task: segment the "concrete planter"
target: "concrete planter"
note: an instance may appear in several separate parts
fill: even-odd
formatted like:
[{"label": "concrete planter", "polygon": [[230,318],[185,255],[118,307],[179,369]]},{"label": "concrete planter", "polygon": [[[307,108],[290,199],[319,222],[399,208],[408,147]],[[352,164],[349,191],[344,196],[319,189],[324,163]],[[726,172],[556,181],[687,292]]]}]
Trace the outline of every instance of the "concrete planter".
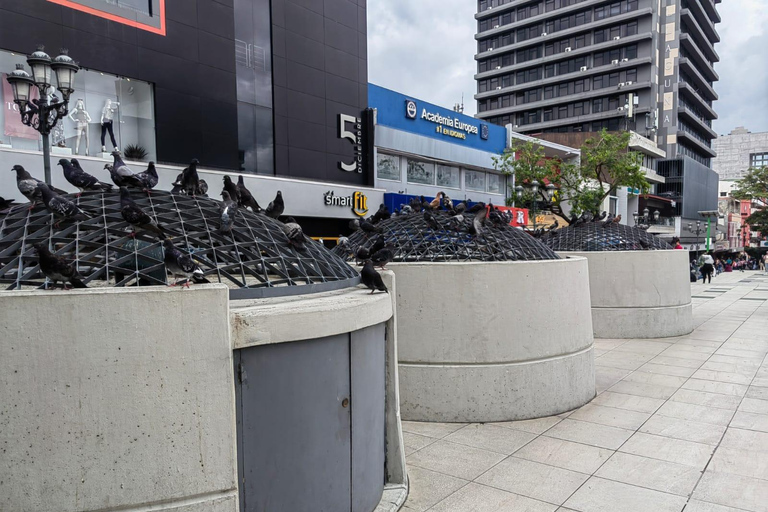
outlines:
[{"label": "concrete planter", "polygon": [[388,265],[397,278],[397,327],[399,354],[401,409],[402,417],[407,420],[453,422],[482,422],[527,419],[560,413],[581,406],[594,397],[595,385],[592,326],[589,311],[589,284],[587,262],[582,258],[563,260],[507,262],[395,263]]},{"label": "concrete planter", "polygon": [[589,265],[589,278],[594,336],[598,338],[653,338],[678,336],[690,333],[693,329],[692,309],[688,265],[688,252],[680,250],[654,251],[562,252],[562,256],[587,258]]}]

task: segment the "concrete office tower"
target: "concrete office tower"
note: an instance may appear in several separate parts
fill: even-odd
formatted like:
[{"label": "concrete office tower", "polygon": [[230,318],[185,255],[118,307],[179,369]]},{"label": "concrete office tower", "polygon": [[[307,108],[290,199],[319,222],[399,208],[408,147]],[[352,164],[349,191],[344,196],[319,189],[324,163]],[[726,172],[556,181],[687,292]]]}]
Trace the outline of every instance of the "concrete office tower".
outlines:
[{"label": "concrete office tower", "polygon": [[743,127],[738,127],[726,135],[721,135],[713,142],[713,148],[718,155],[712,162],[712,169],[719,174],[720,180],[737,180],[742,178],[750,168],[756,168],[768,166],[768,132],[753,133]]},{"label": "concrete office tower", "polygon": [[671,159],[687,156],[709,168],[714,154],[711,141],[717,137],[710,125],[717,116],[711,104],[717,97],[712,85],[719,77],[712,67],[719,59],[713,45],[720,40],[714,25],[720,21],[716,8],[716,0],[478,0],[477,90],[478,117],[500,125],[511,124],[517,132],[529,134],[548,132],[594,132],[604,128],[611,130],[632,130],[655,141]]}]

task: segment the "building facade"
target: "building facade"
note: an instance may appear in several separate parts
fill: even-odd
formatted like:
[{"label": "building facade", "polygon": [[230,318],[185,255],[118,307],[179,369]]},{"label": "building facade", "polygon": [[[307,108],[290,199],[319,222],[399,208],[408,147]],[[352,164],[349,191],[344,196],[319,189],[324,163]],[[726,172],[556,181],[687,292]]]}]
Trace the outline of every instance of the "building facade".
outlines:
[{"label": "building facade", "polygon": [[753,133],[743,127],[738,127],[726,135],[721,135],[713,142],[713,149],[717,152],[717,156],[713,161],[713,168],[718,174],[721,180],[737,180],[743,177],[750,168],[756,168],[768,166],[768,132]]},{"label": "building facade", "polygon": [[495,124],[510,125],[522,133],[632,130],[654,141],[671,158],[686,156],[707,166],[715,155],[710,143],[716,136],[710,122],[717,117],[711,103],[718,98],[712,84],[719,79],[713,67],[719,58],[713,47],[719,38],[714,25],[720,21],[716,8],[716,0],[478,0],[477,92],[478,117]]}]

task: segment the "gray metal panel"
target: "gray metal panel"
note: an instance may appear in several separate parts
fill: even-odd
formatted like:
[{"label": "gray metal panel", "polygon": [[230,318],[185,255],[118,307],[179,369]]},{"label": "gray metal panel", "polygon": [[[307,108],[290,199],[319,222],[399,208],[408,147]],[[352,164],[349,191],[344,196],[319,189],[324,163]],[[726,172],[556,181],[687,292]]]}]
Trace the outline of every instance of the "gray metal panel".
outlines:
[{"label": "gray metal panel", "polygon": [[241,471],[241,492],[245,494],[245,508],[240,512],[343,512],[351,509],[350,407],[342,407],[342,401],[350,396],[349,335],[345,334],[321,339],[240,349],[241,362],[245,373],[241,391],[243,464]]},{"label": "gray metal panel", "polygon": [[385,480],[385,323],[374,326],[351,333],[351,347],[352,429],[352,512],[372,512],[380,501]]},{"label": "gray metal panel", "polygon": [[462,165],[486,169],[494,169],[492,157],[497,155],[493,153],[460,146],[456,144],[437,140],[412,133],[402,131],[377,124],[375,134],[377,147],[385,152],[389,150],[423,156],[455,163]]}]

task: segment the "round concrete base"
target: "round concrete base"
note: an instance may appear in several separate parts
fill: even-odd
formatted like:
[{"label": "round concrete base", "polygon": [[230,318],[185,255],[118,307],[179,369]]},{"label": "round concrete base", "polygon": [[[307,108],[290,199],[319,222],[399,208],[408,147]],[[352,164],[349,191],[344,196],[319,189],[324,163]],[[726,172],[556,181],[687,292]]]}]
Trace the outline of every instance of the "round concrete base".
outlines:
[{"label": "round concrete base", "polygon": [[679,250],[652,251],[562,252],[561,256],[584,257],[589,261],[589,275],[593,326],[595,338],[611,338],[615,339],[672,337],[690,333],[693,329],[692,309],[688,265],[688,252]]},{"label": "round concrete base", "polygon": [[556,414],[582,406],[595,396],[593,341],[589,297],[587,263],[582,257],[573,259],[529,262],[405,263],[388,265],[396,275],[397,321],[400,379],[401,417],[408,420],[450,422],[482,422],[527,419]]}]

